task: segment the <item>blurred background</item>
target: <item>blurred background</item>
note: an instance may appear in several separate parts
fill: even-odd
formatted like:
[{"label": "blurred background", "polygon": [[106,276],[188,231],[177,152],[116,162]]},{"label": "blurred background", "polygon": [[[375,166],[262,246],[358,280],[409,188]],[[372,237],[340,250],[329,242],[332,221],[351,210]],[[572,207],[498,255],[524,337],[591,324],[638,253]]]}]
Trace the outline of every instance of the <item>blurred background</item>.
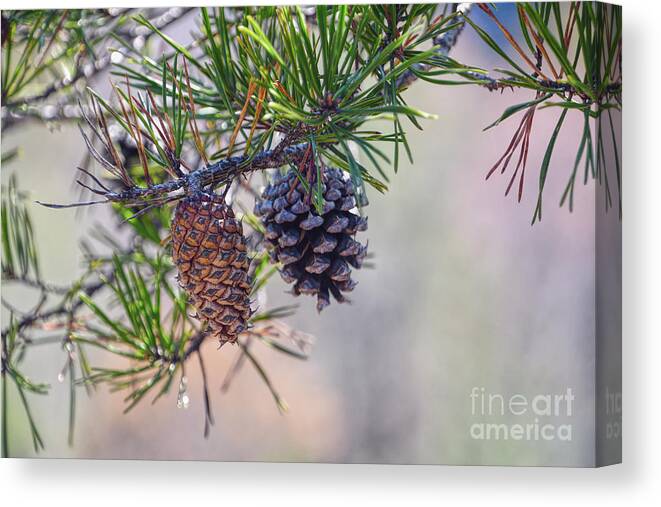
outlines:
[{"label": "blurred background", "polygon": [[[595,183],[576,187],[574,213],[557,207],[574,162],[583,117],[569,113],[556,145],[545,192],[543,221],[530,227],[537,196],[539,166],[559,112],[553,108],[536,113],[522,203],[503,195],[511,172],[485,180],[485,175],[506,149],[518,124],[516,117],[487,132],[481,131],[510,105],[532,99],[529,92],[491,92],[475,86],[440,87],[418,81],[406,95],[410,105],[438,115],[438,120],[423,122],[424,131],[408,128],[414,163],[403,160],[386,196],[370,191],[369,230],[365,233],[376,268],[359,271],[351,305],[333,304],[318,316],[313,301],[299,298],[300,310],[286,322],[317,337],[309,360],[300,362],[265,349],[256,351],[291,410],[282,416],[255,370],[245,366],[226,395],[219,388],[237,352],[228,346],[217,352],[214,340],[203,346],[216,422],[207,440],[203,436],[203,400],[198,369],[188,368],[190,407],[178,409],[176,389],[153,405],[144,402],[124,416],[122,395],[99,388],[90,398],[80,391],[74,446],[67,446],[68,388],[56,380],[66,358],[59,345],[32,348],[23,368],[29,376],[52,385],[51,395],[30,398],[47,449],[37,456],[93,458],[479,464],[590,465],[594,457],[594,233]],[[475,386],[508,396],[564,393],[570,387],[576,396],[572,442],[478,441],[470,439],[471,409],[469,394]],[[3,150],[21,145],[21,156],[2,169],[2,184],[15,172],[21,189],[29,191],[31,198],[51,202],[75,201],[74,172],[86,150],[76,125],[42,127],[36,124],[2,135]],[[69,210],[53,210],[30,205],[45,279],[66,284],[80,272],[79,242],[95,224],[111,220],[109,210],[97,206],[82,214]],[[451,54],[457,60],[489,69],[501,63],[468,26]],[[35,457],[25,417],[14,391],[10,389],[10,444],[13,456]],[[34,304],[34,293],[3,286],[2,297],[23,308]],[[285,285],[278,280],[268,286],[269,305],[291,304]],[[167,32],[179,41],[186,41],[196,17],[187,15]],[[500,4],[498,16],[516,31],[513,5]],[[480,12],[471,14],[480,25],[493,28]],[[99,79],[100,90],[107,90],[107,75]]]}]

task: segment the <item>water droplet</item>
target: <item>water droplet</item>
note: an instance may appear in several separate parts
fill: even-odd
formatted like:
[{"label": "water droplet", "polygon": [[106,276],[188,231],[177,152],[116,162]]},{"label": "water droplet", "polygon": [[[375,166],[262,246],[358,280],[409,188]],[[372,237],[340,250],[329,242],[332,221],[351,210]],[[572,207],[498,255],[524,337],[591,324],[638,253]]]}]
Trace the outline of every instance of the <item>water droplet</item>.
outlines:
[{"label": "water droplet", "polygon": [[57,378],[58,382],[63,383],[65,379],[65,374],[62,372],[60,372],[57,376]]},{"label": "water droplet", "polygon": [[[111,62],[115,64],[120,63],[121,63],[124,58],[124,54],[123,56],[119,51],[114,51],[111,55]],[[138,37],[136,40],[140,39]],[[135,48],[138,49],[140,48]]]},{"label": "water droplet", "polygon": [[187,393],[187,378],[183,376],[179,384],[179,388],[177,400],[177,407],[180,408],[187,409],[190,403],[190,399]]},{"label": "water droplet", "polygon": [[189,407],[190,401],[189,397],[186,393],[182,394],[180,393],[177,400],[177,407],[180,408],[186,409]]},{"label": "water droplet", "polygon": [[57,112],[57,108],[54,106],[50,105],[42,108],[42,116],[46,119],[48,120],[54,118]]}]

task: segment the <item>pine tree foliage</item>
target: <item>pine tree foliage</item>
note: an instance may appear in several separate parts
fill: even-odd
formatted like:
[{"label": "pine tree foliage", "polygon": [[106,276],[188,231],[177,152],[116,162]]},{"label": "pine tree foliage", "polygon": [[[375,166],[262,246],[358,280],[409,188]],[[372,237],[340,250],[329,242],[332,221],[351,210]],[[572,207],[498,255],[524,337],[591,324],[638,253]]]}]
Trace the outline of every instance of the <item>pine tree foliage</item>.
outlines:
[{"label": "pine tree foliage", "polygon": [[[621,215],[621,174],[618,149],[611,111],[622,107],[621,85],[622,31],[621,6],[590,2],[571,2],[567,16],[563,18],[561,7],[558,3],[533,4],[517,3],[517,8],[523,42],[519,43],[488,5],[479,4],[479,8],[495,23],[520,59],[515,60],[499,47],[491,36],[468,18],[467,20],[480,36],[502,59],[507,68],[500,71],[503,77],[494,78],[484,73],[472,76],[490,89],[517,88],[529,89],[535,92],[534,98],[527,102],[511,106],[488,128],[495,127],[511,116],[524,111],[523,117],[507,150],[487,174],[487,179],[498,169],[505,173],[515,152],[519,152],[518,159],[507,188],[508,194],[518,177],[518,201],[522,196],[529,143],[536,109],[555,108],[560,110],[555,128],[549,141],[539,172],[539,191],[532,224],[542,219],[542,197],[557,136],[569,111],[582,114],[584,121],[583,134],[579,141],[575,163],[560,202],[561,207],[566,201],[572,211],[574,190],[580,163],[584,164],[584,181],[591,177],[603,183],[607,207],[612,207],[615,193],[619,212]],[[616,178],[615,187],[608,181],[607,160],[614,160]],[[604,135],[612,136],[615,153],[606,156]]]},{"label": "pine tree foliage", "polygon": [[[2,282],[30,286],[40,295],[37,306],[24,312],[2,299],[11,321],[2,331],[3,455],[8,455],[7,392],[10,382],[15,386],[28,419],[35,449],[44,447],[28,402],[30,393],[43,394],[49,388],[20,374],[24,354],[35,344],[61,344],[65,362],[59,379],[70,383],[69,441],[73,443],[78,391],[92,393],[99,384],[124,394],[127,412],[147,398],[154,401],[175,390],[179,407],[190,404],[186,371],[196,366],[203,377],[204,431],[208,434],[213,418],[202,343],[215,336],[207,322],[196,317],[201,299],[190,295],[197,285],[210,289],[205,279],[182,290],[177,286],[170,234],[173,208],[183,199],[211,199],[231,209],[244,224],[253,307],[245,330],[236,336],[237,358],[222,388],[226,390],[244,363],[254,367],[282,411],[288,407],[252,349],[260,344],[297,359],[307,359],[311,338],[283,323],[296,307],[271,308],[263,304],[266,284],[278,270],[293,281],[315,279],[320,287],[293,292],[316,294],[320,310],[327,304],[329,287],[354,287],[344,271],[343,251],[358,268],[366,252],[351,236],[365,228],[368,191],[386,192],[403,156],[414,160],[406,133],[435,118],[417,108],[409,91],[419,79],[438,86],[480,86],[491,92],[515,89],[531,94],[528,101],[511,105],[488,128],[503,128],[515,118],[520,120],[508,147],[486,176],[508,173],[507,191],[522,199],[530,142],[548,146],[538,169],[539,191],[532,223],[542,219],[542,200],[556,140],[568,114],[580,114],[585,125],[577,145],[576,159],[560,202],[573,209],[575,181],[594,179],[605,188],[607,205],[621,209],[621,172],[612,112],[621,108],[621,8],[592,2],[517,4],[518,28],[504,26],[496,6],[486,4],[354,5],[179,9],[126,9],[2,12],[2,130],[17,128],[29,119],[48,122],[77,121],[89,153],[75,177],[82,191],[79,201],[69,204],[43,204],[55,209],[110,204],[118,224],[92,232],[81,245],[84,273],[67,288],[46,283],[39,268],[38,242],[33,233],[25,199],[13,178],[2,194]],[[449,54],[465,30],[472,30],[502,61],[502,68],[485,69],[453,59]],[[296,206],[295,226],[270,231],[270,197],[261,188],[268,183],[284,206]],[[305,240],[307,213],[318,221],[337,206],[346,220],[333,238],[320,229]],[[546,107],[560,111],[551,139],[544,141],[533,135],[535,112]],[[182,43],[168,35],[168,27],[186,14],[196,18],[192,42]],[[283,249],[301,244],[298,275],[289,274]],[[112,368],[95,365],[92,349],[124,361],[124,367]],[[106,69],[111,74],[112,94],[98,92],[93,81]],[[607,160],[615,160],[616,183],[608,180]],[[331,191],[334,180],[347,183],[347,189]],[[3,153],[3,166],[18,153]],[[118,239],[120,229],[128,231],[129,241]]]}]

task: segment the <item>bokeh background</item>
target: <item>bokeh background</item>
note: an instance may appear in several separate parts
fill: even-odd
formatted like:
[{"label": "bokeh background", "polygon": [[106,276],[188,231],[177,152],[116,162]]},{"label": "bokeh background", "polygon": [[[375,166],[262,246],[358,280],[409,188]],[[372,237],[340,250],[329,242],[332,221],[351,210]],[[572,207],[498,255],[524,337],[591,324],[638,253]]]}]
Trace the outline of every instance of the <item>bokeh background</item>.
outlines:
[{"label": "bokeh background", "polygon": [[[494,129],[481,131],[510,105],[531,99],[530,93],[506,91],[502,93],[472,86],[442,87],[419,82],[407,93],[409,104],[439,116],[437,121],[424,121],[424,131],[408,128],[414,163],[403,162],[386,196],[370,191],[368,240],[376,268],[359,271],[352,305],[333,305],[318,316],[313,301],[300,299],[300,309],[287,323],[316,337],[310,359],[300,362],[262,348],[256,351],[291,410],[282,416],[255,370],[245,366],[226,395],[218,389],[237,352],[228,346],[218,351],[213,341],[203,346],[216,422],[208,439],[203,438],[203,407],[200,374],[194,366],[188,369],[190,404],[187,409],[177,409],[176,390],[153,405],[144,402],[124,416],[122,396],[100,387],[90,398],[80,391],[74,446],[67,446],[68,386],[56,380],[66,358],[59,346],[33,347],[23,368],[32,378],[52,384],[50,396],[30,398],[46,447],[39,457],[477,464],[591,465],[594,458],[594,234],[595,184],[577,186],[575,212],[557,206],[574,161],[582,118],[570,112],[557,142],[548,177],[542,222],[531,227],[541,161],[559,111],[552,108],[536,113],[523,202],[504,196],[508,174],[485,181],[486,172],[504,151],[518,123],[514,118]],[[561,393],[571,386],[576,398],[572,442],[476,441],[470,439],[470,391],[475,385],[503,395]],[[50,202],[69,202],[76,199],[72,176],[86,149],[75,125],[43,127],[35,124],[2,137],[3,150],[21,145],[21,157],[2,169],[3,185],[12,171],[32,198]],[[84,214],[31,205],[44,276],[54,283],[67,283],[81,271],[78,243],[96,223],[110,221],[110,213],[99,206]],[[468,27],[451,55],[460,61],[491,69],[502,64]],[[10,441],[13,456],[35,456],[24,415],[11,388]],[[269,305],[290,304],[291,300],[279,279],[268,286]],[[28,308],[34,300],[34,294],[3,286],[2,296]],[[168,32],[185,42],[195,18],[186,16]],[[499,5],[499,16],[518,33],[513,6]],[[493,27],[479,12],[473,12],[474,20],[486,27]],[[104,90],[107,75],[98,82]]]}]

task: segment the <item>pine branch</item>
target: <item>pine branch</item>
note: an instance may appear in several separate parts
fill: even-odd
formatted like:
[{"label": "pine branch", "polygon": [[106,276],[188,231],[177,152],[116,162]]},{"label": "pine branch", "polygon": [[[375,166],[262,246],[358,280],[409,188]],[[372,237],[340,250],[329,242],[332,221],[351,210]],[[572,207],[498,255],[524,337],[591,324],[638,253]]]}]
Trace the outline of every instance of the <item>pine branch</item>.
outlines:
[{"label": "pine branch", "polygon": [[[1,113],[3,131],[10,129],[23,120],[34,119],[45,122],[72,120],[77,121],[81,119],[80,111],[76,104],[78,93],[67,94],[55,103],[44,103],[55,95],[69,91],[82,81],[91,82],[110,67],[112,62],[110,54],[100,55],[94,55],[94,61],[86,62],[86,53],[80,51],[73,60],[74,73],[53,82],[35,95],[8,102],[3,101]],[[109,36],[115,37],[125,46],[134,47],[141,38],[145,38],[144,45],[157,33],[146,29],[140,25],[129,25],[128,29],[118,30],[115,23],[105,23],[101,30],[87,32],[86,37],[91,40],[105,41]],[[154,17],[150,22],[159,30],[164,30],[194,10],[193,8],[172,7]],[[138,9],[123,9],[114,15],[115,20],[125,18]]]},{"label": "pine branch", "polygon": [[[355,141],[381,172],[374,154],[385,159],[385,155],[371,146],[380,137],[398,143],[406,141],[398,119],[395,137],[376,134],[365,138],[354,132],[370,115],[403,113],[416,124],[415,116],[429,116],[406,105],[399,98],[384,102],[380,88],[390,88],[388,76],[392,74],[392,82],[399,82],[397,94],[418,79],[421,72],[429,67],[425,60],[446,55],[457,41],[465,23],[450,24],[456,15],[468,12],[469,4],[460,4],[448,18],[438,17],[420,33],[411,31],[399,34],[398,21],[392,20],[394,35],[381,41],[369,64],[341,77],[336,93],[327,92],[320,105],[302,113],[287,109],[298,101],[314,102],[297,84],[288,93],[277,78],[271,91],[281,102],[270,101],[267,107],[284,117],[270,126],[267,136],[271,136],[275,130],[285,137],[276,148],[258,150],[236,157],[228,157],[216,163],[180,174],[180,144],[175,147],[169,139],[181,139],[171,135],[165,136],[163,118],[174,125],[182,112],[175,108],[176,98],[181,102],[182,90],[188,88],[190,103],[194,103],[187,69],[185,82],[172,70],[167,62],[163,63],[162,87],[156,90],[163,98],[159,107],[154,100],[151,89],[147,88],[148,98],[133,97],[128,86],[126,92],[118,92],[129,107],[119,115],[99,97],[95,97],[134,138],[143,127],[158,153],[140,159],[159,157],[161,166],[169,173],[179,174],[177,178],[152,186],[146,165],[142,162],[147,186],[128,184],[126,169],[95,154],[95,158],[112,173],[120,176],[128,188],[117,192],[99,188],[90,190],[104,199],[67,205],[43,204],[55,208],[85,206],[107,202],[116,202],[128,205],[158,204],[182,197],[185,193],[228,183],[238,175],[253,171],[280,167],[297,163],[309,145],[300,141],[309,136],[315,146],[335,158],[338,154],[336,146],[341,147],[355,182],[361,187],[364,178],[381,191],[386,185],[371,177],[356,161],[348,150],[347,141]],[[392,69],[384,79],[366,90],[360,90],[360,84],[373,72],[378,73],[381,66],[396,55],[403,63],[399,69]],[[241,34],[248,34],[269,52],[278,63],[282,58],[269,40],[265,39],[254,19],[248,16],[247,22],[255,32],[239,27]],[[257,95],[255,82],[251,81],[229,144],[228,155],[240,129],[253,94]],[[338,71],[331,67],[321,74],[319,69],[308,68],[300,77],[292,75],[294,84],[300,79],[315,83]],[[246,146],[251,144],[267,88],[260,88],[261,97]],[[422,52],[414,48],[428,37],[433,37],[433,49]],[[293,37],[296,28],[294,18],[286,18],[289,24],[283,38]],[[194,65],[200,65],[190,60],[186,50],[169,39],[164,39]],[[342,48],[339,40],[333,41],[337,56],[332,57],[339,66]],[[300,65],[319,54],[291,55],[300,60]],[[192,135],[198,148],[203,145],[196,130],[192,129]],[[126,114],[132,107],[139,112],[139,120]],[[172,93],[172,110],[166,110],[166,98]],[[265,66],[256,54],[250,53],[256,65]],[[326,10],[317,13],[317,18],[325,23]],[[110,142],[104,142],[108,153],[116,151]],[[207,23],[207,38],[212,45],[212,37]],[[186,115],[194,114],[195,109],[186,107]],[[98,124],[104,129],[103,121],[97,113]],[[172,87],[166,86],[166,79],[172,79]],[[252,142],[264,144],[265,138]],[[295,101],[292,94],[302,94]],[[354,34],[356,41],[360,40],[359,34]]]},{"label": "pine branch", "polygon": [[[71,303],[66,297],[63,301],[54,307],[42,312],[30,313],[19,320],[14,325],[17,331],[20,332],[39,323],[41,323],[66,315],[71,312],[75,312],[82,307],[82,301],[78,299]],[[98,281],[89,284],[79,289],[81,292],[89,296],[93,296],[104,287],[106,283]],[[10,333],[12,325],[2,330],[3,337]],[[110,271],[106,276],[111,279],[113,275]],[[66,292],[71,293],[73,287]]]},{"label": "pine branch", "polygon": [[563,98],[570,99],[573,97],[577,97],[581,99],[581,104],[588,108],[593,104],[600,104],[607,100],[615,100],[621,102],[622,83],[619,81],[608,84],[604,89],[603,93],[597,95],[594,99],[588,96],[579,88],[566,81],[554,80],[536,79],[531,83],[523,83],[511,78],[497,78],[486,73],[471,71],[457,71],[457,74],[467,78],[474,83],[484,87],[491,91],[498,91],[506,89],[525,88],[543,92],[548,92],[562,94]]},{"label": "pine branch", "polygon": [[120,192],[111,192],[97,189],[95,193],[102,196],[104,200],[87,203],[75,203],[67,205],[50,204],[37,201],[41,205],[55,209],[71,207],[86,206],[91,204],[116,202],[126,205],[135,205],[148,204],[163,198],[178,197],[184,197],[184,192],[173,196],[174,192],[183,189],[194,192],[209,186],[217,186],[229,183],[239,175],[253,171],[277,168],[296,162],[302,157],[308,147],[307,143],[291,145],[283,140],[275,149],[261,151],[253,157],[245,156],[230,157],[193,171],[177,179],[147,187],[139,187],[135,186]]}]

